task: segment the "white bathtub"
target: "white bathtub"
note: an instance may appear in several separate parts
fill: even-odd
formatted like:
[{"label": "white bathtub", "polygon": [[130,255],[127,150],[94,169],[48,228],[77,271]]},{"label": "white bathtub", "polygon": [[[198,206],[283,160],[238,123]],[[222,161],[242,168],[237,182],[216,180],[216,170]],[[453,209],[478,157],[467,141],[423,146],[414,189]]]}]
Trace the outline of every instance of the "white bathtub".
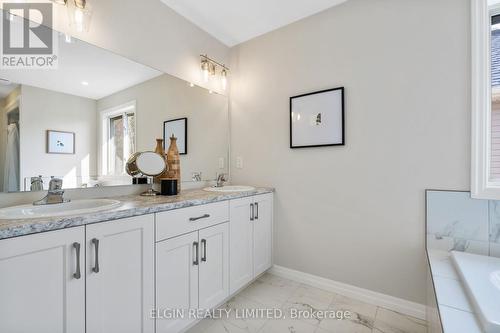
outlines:
[{"label": "white bathtub", "polygon": [[453,251],[452,256],[453,261],[459,273],[473,306],[482,326],[486,333],[500,333],[500,259],[497,258]]}]

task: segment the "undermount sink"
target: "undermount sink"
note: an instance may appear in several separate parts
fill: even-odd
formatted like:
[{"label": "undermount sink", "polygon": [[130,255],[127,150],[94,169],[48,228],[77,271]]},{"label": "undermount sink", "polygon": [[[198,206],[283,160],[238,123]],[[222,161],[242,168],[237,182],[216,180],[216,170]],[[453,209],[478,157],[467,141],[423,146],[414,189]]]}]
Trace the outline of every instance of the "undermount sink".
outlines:
[{"label": "undermount sink", "polygon": [[88,199],[84,200],[77,200],[64,203],[36,206],[31,204],[16,206],[0,209],[0,219],[20,219],[33,218],[54,217],[70,215],[75,215],[92,213],[100,211],[112,209],[117,207],[121,204],[119,200],[105,199]]},{"label": "undermount sink", "polygon": [[255,187],[249,186],[224,186],[220,187],[210,187],[204,188],[205,191],[214,192],[242,192],[251,191],[255,190]]}]

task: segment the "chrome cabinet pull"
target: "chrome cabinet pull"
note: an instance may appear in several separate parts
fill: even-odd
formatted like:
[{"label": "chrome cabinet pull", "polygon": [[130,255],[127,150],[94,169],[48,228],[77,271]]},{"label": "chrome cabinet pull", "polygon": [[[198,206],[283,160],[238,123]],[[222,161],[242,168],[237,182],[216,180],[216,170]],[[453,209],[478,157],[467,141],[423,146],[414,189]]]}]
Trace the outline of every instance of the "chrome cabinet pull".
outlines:
[{"label": "chrome cabinet pull", "polygon": [[92,270],[94,273],[98,273],[99,271],[99,240],[95,238],[93,238],[91,242],[94,244],[95,250],[95,264]]},{"label": "chrome cabinet pull", "polygon": [[250,221],[254,221],[254,205],[252,202],[250,205]]},{"label": "chrome cabinet pull", "polygon": [[74,242],[73,245],[76,251],[76,271],[73,275],[73,276],[75,279],[79,279],[81,278],[80,263],[80,250],[81,246],[80,243]]},{"label": "chrome cabinet pull", "polygon": [[199,253],[198,249],[199,250],[198,242],[193,242],[193,249],[195,257],[194,262],[193,260],[193,265],[197,265],[199,264],[198,251]]},{"label": "chrome cabinet pull", "polygon": [[206,239],[202,239],[201,241],[202,249],[202,255],[201,260],[202,262],[206,262],[207,261],[206,252],[206,246],[207,242]]},{"label": "chrome cabinet pull", "polygon": [[204,215],[197,217],[193,217],[189,218],[189,221],[194,222],[192,221],[196,221],[202,219],[208,218],[211,216],[208,214],[204,214]]},{"label": "chrome cabinet pull", "polygon": [[256,211],[255,216],[255,220],[258,220],[259,216],[259,205],[256,201],[255,205],[255,209]]}]

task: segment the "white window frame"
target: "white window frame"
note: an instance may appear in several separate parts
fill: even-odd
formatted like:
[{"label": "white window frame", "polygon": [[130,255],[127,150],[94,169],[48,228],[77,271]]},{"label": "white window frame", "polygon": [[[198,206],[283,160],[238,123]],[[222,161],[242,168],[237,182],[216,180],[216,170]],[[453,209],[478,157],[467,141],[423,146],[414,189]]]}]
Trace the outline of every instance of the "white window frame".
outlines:
[{"label": "white window frame", "polygon": [[109,162],[110,151],[109,140],[110,128],[109,119],[121,115],[125,118],[128,113],[133,110],[134,115],[135,131],[136,129],[135,135],[134,146],[137,147],[137,116],[138,114],[135,100],[129,102],[107,109],[103,110],[99,112],[100,135],[99,140],[99,170],[101,170],[101,175],[106,176],[122,176],[126,173],[118,174],[110,173]]},{"label": "white window frame", "polygon": [[491,47],[490,43],[491,27],[491,16],[500,14],[500,6],[497,4],[489,6],[493,2],[490,0],[471,0],[471,121],[471,194],[473,198],[482,199],[500,199],[500,181],[494,181],[490,180],[491,159],[491,106],[492,102],[491,85]]}]

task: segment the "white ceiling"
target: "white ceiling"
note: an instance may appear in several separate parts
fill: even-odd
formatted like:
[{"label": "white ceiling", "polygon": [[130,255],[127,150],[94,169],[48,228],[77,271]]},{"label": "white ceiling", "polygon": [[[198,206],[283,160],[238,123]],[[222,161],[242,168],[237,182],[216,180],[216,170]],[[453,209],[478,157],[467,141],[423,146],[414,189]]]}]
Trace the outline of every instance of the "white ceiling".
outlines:
[{"label": "white ceiling", "polygon": [[[68,43],[64,42],[64,35],[59,35],[58,54],[58,68],[53,70],[39,69],[32,70],[28,69],[0,69],[0,78],[7,79],[14,83],[23,84],[74,95],[97,100],[162,74],[158,71],[115,54],[111,52],[78,40]],[[1,88],[5,91],[10,86]],[[81,83],[87,82],[88,86]]]},{"label": "white ceiling", "polygon": [[160,0],[165,4],[181,15],[225,44],[230,47],[271,31],[344,2],[348,0],[213,0],[209,1],[189,0]]}]

